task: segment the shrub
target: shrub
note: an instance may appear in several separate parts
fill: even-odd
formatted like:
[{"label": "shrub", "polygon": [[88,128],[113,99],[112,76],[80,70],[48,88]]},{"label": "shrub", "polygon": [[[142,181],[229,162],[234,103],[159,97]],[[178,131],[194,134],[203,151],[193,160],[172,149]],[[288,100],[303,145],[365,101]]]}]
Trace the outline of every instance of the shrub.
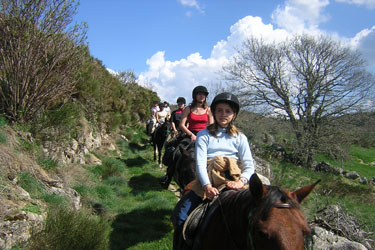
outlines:
[{"label": "shrub", "polygon": [[124,163],[122,161],[112,158],[107,158],[103,159],[103,164],[104,168],[102,174],[102,178],[105,179],[112,176],[118,176],[124,171],[125,167]]},{"label": "shrub", "polygon": [[86,211],[76,211],[63,207],[57,207],[53,206],[48,211],[46,220],[42,230],[40,231],[33,229],[30,239],[27,245],[27,249],[59,250],[74,249],[79,249],[102,250],[109,249],[109,242],[110,224],[99,217],[92,215]]},{"label": "shrub", "polygon": [[44,189],[41,183],[38,182],[30,173],[26,172],[23,172],[19,174],[19,185],[28,192],[32,198],[36,198],[41,197],[41,196],[44,191]]},{"label": "shrub", "polygon": [[3,134],[0,130],[0,143],[2,144],[6,144],[7,140],[7,138],[5,134]]}]

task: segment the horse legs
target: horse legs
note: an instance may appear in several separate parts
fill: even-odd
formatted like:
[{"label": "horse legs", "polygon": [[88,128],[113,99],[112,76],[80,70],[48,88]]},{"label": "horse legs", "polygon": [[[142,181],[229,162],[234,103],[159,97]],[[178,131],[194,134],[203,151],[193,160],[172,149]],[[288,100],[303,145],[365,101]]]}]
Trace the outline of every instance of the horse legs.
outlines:
[{"label": "horse legs", "polygon": [[156,153],[157,149],[157,147],[155,143],[153,144],[154,152],[154,161],[156,161],[157,156],[156,155],[157,151]]},{"label": "horse legs", "polygon": [[160,168],[162,168],[161,158],[162,154],[162,148],[163,144],[159,145],[158,146],[158,163]]}]

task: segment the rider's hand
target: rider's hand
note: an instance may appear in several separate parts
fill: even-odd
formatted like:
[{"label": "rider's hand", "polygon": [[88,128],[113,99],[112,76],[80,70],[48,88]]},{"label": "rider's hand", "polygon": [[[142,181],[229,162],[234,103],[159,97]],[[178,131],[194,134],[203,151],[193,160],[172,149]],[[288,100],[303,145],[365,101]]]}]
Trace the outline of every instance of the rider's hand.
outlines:
[{"label": "rider's hand", "polygon": [[213,187],[209,184],[207,185],[205,185],[204,188],[205,193],[206,197],[210,200],[213,200],[219,193],[219,191],[214,187]]},{"label": "rider's hand", "polygon": [[240,180],[236,181],[229,181],[226,185],[227,188],[229,189],[233,189],[237,190],[242,188],[244,185],[244,183]]},{"label": "rider's hand", "polygon": [[195,134],[192,134],[191,137],[191,141],[196,141],[196,137],[197,138]]},{"label": "rider's hand", "polygon": [[179,131],[175,130],[173,131],[176,136],[178,133],[178,132]]}]

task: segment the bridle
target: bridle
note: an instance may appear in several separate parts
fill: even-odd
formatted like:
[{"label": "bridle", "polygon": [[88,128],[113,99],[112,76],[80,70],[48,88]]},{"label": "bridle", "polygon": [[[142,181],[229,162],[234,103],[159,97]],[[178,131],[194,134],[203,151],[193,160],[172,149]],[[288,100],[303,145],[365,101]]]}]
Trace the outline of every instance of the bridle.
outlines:
[{"label": "bridle", "polygon": [[[235,249],[241,250],[237,245],[232,235],[230,230],[226,219],[224,213],[222,205],[220,198],[220,195],[218,195],[217,200],[218,198],[219,205],[223,219],[225,226],[226,229],[228,234],[232,240],[235,247]],[[249,227],[248,236],[249,240],[250,248],[251,249],[255,250],[253,239],[251,235],[251,234],[253,231],[254,230],[250,227],[252,220],[253,222],[253,216],[255,208],[252,208],[249,213],[248,216],[248,223]],[[289,203],[281,203],[277,204],[274,204],[273,207],[282,209],[286,209],[293,208],[293,206]]]}]

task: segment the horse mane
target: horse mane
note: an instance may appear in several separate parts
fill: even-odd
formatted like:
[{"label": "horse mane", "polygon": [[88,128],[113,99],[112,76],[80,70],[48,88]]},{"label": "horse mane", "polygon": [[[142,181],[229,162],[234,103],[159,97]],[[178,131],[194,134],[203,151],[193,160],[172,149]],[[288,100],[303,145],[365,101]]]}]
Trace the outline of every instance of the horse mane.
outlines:
[{"label": "horse mane", "polygon": [[265,197],[261,202],[259,208],[258,207],[256,214],[253,216],[258,217],[262,220],[267,220],[270,210],[274,207],[276,202],[281,201],[281,203],[289,203],[291,208],[299,208],[299,204],[294,200],[289,197],[281,188],[277,186],[273,186],[265,185],[265,186],[268,191],[267,195]]},{"label": "horse mane", "polygon": [[267,220],[270,211],[275,205],[279,201],[282,203],[288,203],[290,206],[290,208],[299,208],[299,204],[294,200],[287,195],[280,187],[276,186],[264,185],[268,191],[265,197],[257,204],[249,189],[244,190],[240,191],[230,190],[223,192],[219,197],[221,205],[229,206],[229,207],[233,206],[233,210],[235,207],[237,211],[244,210],[249,212],[256,207],[256,209],[254,212],[254,218],[259,218],[264,221]]}]

